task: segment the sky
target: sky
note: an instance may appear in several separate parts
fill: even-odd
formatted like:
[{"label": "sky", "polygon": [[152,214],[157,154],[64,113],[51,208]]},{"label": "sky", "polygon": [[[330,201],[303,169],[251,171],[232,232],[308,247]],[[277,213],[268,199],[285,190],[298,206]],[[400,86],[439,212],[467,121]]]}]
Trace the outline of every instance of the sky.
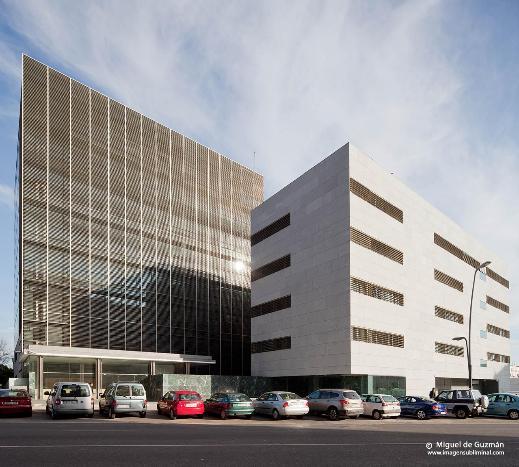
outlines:
[{"label": "sky", "polygon": [[519,208],[519,136],[519,2],[513,0],[325,1],[144,1],[60,1],[0,0],[0,153],[3,160],[0,180],[0,337],[12,343],[14,316],[14,210],[13,199],[20,90],[21,54],[26,53],[150,117],[264,174],[267,198],[349,140],[450,217],[485,246],[507,260],[510,270],[502,273],[511,280],[512,360],[519,362],[519,296],[514,285],[519,283]]}]

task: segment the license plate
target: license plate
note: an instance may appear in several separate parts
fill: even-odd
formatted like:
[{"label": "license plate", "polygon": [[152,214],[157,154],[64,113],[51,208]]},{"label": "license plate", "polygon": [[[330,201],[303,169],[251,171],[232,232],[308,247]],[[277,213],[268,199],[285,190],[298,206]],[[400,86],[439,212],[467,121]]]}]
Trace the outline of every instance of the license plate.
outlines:
[{"label": "license plate", "polygon": [[74,400],[64,400],[63,403],[70,404],[77,404],[78,401]]},{"label": "license plate", "polygon": [[444,414],[444,415],[448,412],[444,411],[441,411],[440,414]]},{"label": "license plate", "polygon": [[247,403],[234,403],[233,406],[238,407],[248,407],[251,405]]},{"label": "license plate", "polygon": [[127,404],[118,404],[117,407],[122,408],[129,408],[131,407]]},{"label": "license plate", "polygon": [[184,406],[189,407],[197,407],[197,404],[195,403],[188,403]]},{"label": "license plate", "polygon": [[14,402],[8,401],[9,402],[4,402],[4,405],[18,405],[18,402]]}]

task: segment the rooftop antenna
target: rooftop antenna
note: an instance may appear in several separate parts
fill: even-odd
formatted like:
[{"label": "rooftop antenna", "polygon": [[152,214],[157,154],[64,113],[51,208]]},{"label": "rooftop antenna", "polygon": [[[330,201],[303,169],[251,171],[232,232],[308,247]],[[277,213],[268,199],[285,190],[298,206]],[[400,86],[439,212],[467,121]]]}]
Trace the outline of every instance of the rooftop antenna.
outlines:
[{"label": "rooftop antenna", "polygon": [[255,159],[256,153],[254,150],[253,155],[253,171],[255,171]]}]

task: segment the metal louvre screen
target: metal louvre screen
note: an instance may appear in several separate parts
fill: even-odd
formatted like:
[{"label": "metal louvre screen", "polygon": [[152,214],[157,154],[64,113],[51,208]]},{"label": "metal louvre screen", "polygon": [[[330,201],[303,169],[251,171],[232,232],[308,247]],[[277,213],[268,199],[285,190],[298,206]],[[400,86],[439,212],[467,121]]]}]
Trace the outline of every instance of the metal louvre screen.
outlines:
[{"label": "metal louvre screen", "polygon": [[440,271],[435,269],[434,272],[434,278],[435,280],[444,284],[461,292],[463,292],[463,283],[448,275]]},{"label": "metal louvre screen", "polygon": [[263,181],[260,175],[100,94],[24,55],[21,111],[20,170],[20,223],[19,249],[21,269],[19,313],[22,343],[202,355],[211,355],[218,363],[199,370],[207,374],[250,374],[250,211],[263,200]]},{"label": "metal louvre screen", "polygon": [[464,355],[464,348],[459,346],[437,342],[435,342],[435,352],[437,353],[455,356],[459,357],[463,357]]},{"label": "metal louvre screen", "polygon": [[463,325],[464,319],[463,315],[447,309],[443,308],[439,306],[435,306],[435,316],[444,319],[455,322]]},{"label": "metal louvre screen", "polygon": [[395,347],[404,348],[404,342],[405,340],[403,335],[381,331],[365,328],[360,327],[352,326],[351,330],[352,340],[368,343]]},{"label": "metal louvre screen", "polygon": [[376,239],[353,227],[350,227],[350,237],[351,241],[370,250],[388,258],[400,264],[403,264],[404,256],[402,252]]},{"label": "metal louvre screen", "polygon": [[403,223],[403,211],[378,195],[373,192],[368,188],[352,178],[350,178],[350,192],[354,194],[391,217],[402,223]]},{"label": "metal louvre screen", "polygon": [[404,306],[404,296],[402,293],[391,290],[376,284],[374,284],[352,276],[350,279],[350,286],[352,291],[378,299],[386,301],[400,306]]},{"label": "metal louvre screen", "polygon": [[499,354],[488,352],[487,353],[487,360],[497,362],[510,364],[510,356]]},{"label": "metal louvre screen", "polygon": [[290,212],[288,214],[275,221],[269,225],[255,233],[251,235],[251,245],[253,246],[257,244],[289,226],[290,226]]},{"label": "metal louvre screen", "polygon": [[252,271],[251,276],[251,281],[255,281],[279,271],[286,268],[290,266],[291,258],[289,254],[283,257],[273,261]]},{"label": "metal louvre screen", "polygon": [[497,335],[501,337],[510,338],[510,331],[501,328],[490,324],[487,324],[487,331],[490,333]]},{"label": "metal louvre screen", "polygon": [[261,353],[282,350],[291,349],[291,336],[286,336],[284,337],[276,338],[252,343],[252,347],[251,351],[253,354],[257,353]]},{"label": "metal louvre screen", "polygon": [[509,313],[509,306],[487,295],[486,298],[486,303],[498,309],[507,313]]},{"label": "metal louvre screen", "polygon": [[252,318],[264,315],[285,309],[290,308],[291,306],[291,295],[287,295],[252,307],[251,310],[251,316]]},{"label": "metal louvre screen", "polygon": [[487,267],[486,270],[487,275],[492,279],[507,288],[509,288],[509,281],[495,272],[491,269]]}]

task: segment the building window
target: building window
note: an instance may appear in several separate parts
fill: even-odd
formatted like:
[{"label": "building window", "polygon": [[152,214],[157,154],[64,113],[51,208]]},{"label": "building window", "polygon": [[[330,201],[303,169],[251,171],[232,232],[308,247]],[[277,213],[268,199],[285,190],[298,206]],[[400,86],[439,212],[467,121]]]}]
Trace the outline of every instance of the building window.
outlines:
[{"label": "building window", "polygon": [[455,356],[459,357],[463,357],[464,355],[464,349],[463,347],[450,344],[441,343],[439,342],[435,342],[435,352],[437,353]]},{"label": "building window", "polygon": [[510,363],[510,356],[499,354],[488,352],[487,353],[487,360],[490,361],[498,362],[503,363]]},{"label": "building window", "polygon": [[491,269],[487,267],[486,270],[487,275],[492,279],[507,288],[509,288],[509,281],[495,272]]},{"label": "building window", "polygon": [[386,332],[370,329],[352,326],[352,340],[368,343],[404,348],[404,336],[399,334]]},{"label": "building window", "polygon": [[259,243],[269,237],[282,230],[290,225],[290,213],[277,220],[255,233],[251,235],[251,245],[253,246]]},{"label": "building window", "polygon": [[483,330],[480,330],[480,337],[486,339],[487,337],[487,331]]},{"label": "building window", "polygon": [[269,301],[252,307],[251,310],[251,316],[252,318],[268,314],[274,312],[289,308],[291,307],[291,294],[286,296]]},{"label": "building window", "polygon": [[486,310],[486,302],[482,300],[480,300],[480,308],[484,310]]},{"label": "building window", "polygon": [[403,211],[387,201],[357,181],[350,177],[350,192],[354,194],[378,209],[400,222],[403,223]]},{"label": "building window", "polygon": [[440,318],[452,321],[461,324],[463,324],[464,320],[463,315],[450,310],[448,310],[439,306],[435,306],[435,315]]},{"label": "building window", "polygon": [[404,256],[402,252],[352,227],[350,227],[350,237],[351,241],[370,250],[388,258],[400,264],[403,264]]},{"label": "building window", "polygon": [[481,271],[479,272],[480,280],[485,281],[486,281],[486,276],[485,272]]},{"label": "building window", "polygon": [[261,353],[273,351],[284,350],[291,348],[291,336],[286,336],[284,337],[276,338],[257,342],[253,342],[251,346],[251,353]]},{"label": "building window", "polygon": [[394,291],[378,285],[353,277],[351,277],[350,282],[351,290],[355,292],[363,294],[377,299],[386,301],[400,306],[404,306],[404,296],[402,293]]},{"label": "building window", "polygon": [[452,277],[436,269],[434,271],[434,278],[435,280],[455,289],[461,292],[463,292],[463,283]]},{"label": "building window", "polygon": [[480,359],[480,367],[487,367],[487,360],[483,359]]},{"label": "building window", "polygon": [[507,313],[509,313],[509,306],[487,295],[486,299],[486,303],[498,309]]},{"label": "building window", "polygon": [[256,269],[251,272],[251,281],[255,281],[262,278],[289,267],[291,263],[291,259],[290,255],[285,255],[287,256],[282,257]]},{"label": "building window", "polygon": [[490,324],[487,324],[487,332],[497,335],[501,337],[510,338],[510,331]]}]

